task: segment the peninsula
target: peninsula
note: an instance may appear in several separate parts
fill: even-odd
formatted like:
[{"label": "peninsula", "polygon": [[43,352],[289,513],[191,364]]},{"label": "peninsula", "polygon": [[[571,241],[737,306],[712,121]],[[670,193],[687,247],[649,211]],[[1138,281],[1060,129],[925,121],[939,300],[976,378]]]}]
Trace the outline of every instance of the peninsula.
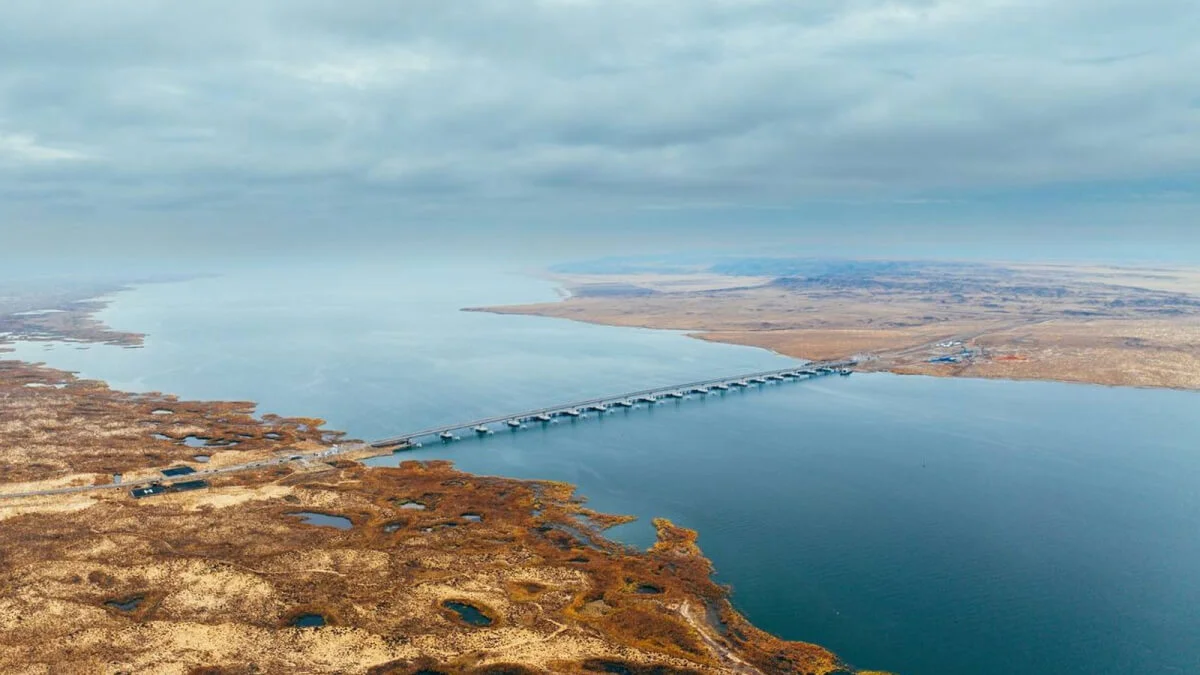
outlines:
[{"label": "peninsula", "polygon": [[785,355],[816,360],[859,358],[859,369],[924,375],[1066,381],[1111,385],[1200,389],[1200,270],[1181,268],[1126,268],[1073,265],[884,261],[834,261],[780,258],[739,258],[704,264],[674,264],[656,261],[614,261],[556,268],[550,276],[570,295],[562,302],[517,306],[479,308],[489,312],[555,317],[609,325],[680,330],[706,340],[766,348]]}]

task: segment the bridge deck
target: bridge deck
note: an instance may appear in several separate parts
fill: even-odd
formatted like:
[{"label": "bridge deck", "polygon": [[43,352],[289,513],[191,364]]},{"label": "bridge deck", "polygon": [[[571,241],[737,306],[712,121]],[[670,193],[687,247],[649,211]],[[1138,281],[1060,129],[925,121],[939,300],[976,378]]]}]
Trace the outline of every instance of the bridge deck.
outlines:
[{"label": "bridge deck", "polygon": [[[491,424],[513,419],[526,420],[541,415],[561,415],[565,410],[583,408],[598,404],[610,405],[617,402],[648,396],[658,397],[673,392],[736,382],[753,378],[766,378],[775,375],[794,375],[804,371],[825,368],[835,369],[854,365],[853,361],[807,363],[797,367],[687,383],[574,402],[566,404],[428,429],[371,443],[369,447],[382,448],[407,443],[418,438],[437,435],[443,432],[470,428],[484,424]],[[260,469],[270,466],[315,461],[350,452],[356,452],[365,446],[348,445],[319,451],[267,458],[231,466],[203,469],[193,473],[192,477],[206,477]],[[161,475],[127,479],[121,482],[53,488],[20,492],[0,492],[0,500],[116,489],[123,490],[159,484],[164,480]]]},{"label": "bridge deck", "polygon": [[853,365],[854,361],[837,361],[833,362],[814,362],[788,368],[744,374],[737,376],[710,379],[571,402],[558,405],[429,428],[372,442],[371,447],[381,448],[409,443],[417,439],[450,432],[514,420],[524,421],[542,415],[561,416],[568,410],[581,409],[596,405],[611,405],[617,402],[649,396],[656,397],[700,387],[709,387],[757,378],[794,375],[805,371],[825,368],[836,369]]}]

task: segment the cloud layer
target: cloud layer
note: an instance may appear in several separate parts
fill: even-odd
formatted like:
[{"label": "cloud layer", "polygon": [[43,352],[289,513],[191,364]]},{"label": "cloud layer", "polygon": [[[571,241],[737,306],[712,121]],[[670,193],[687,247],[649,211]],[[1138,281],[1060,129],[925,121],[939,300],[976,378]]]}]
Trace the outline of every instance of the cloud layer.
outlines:
[{"label": "cloud layer", "polygon": [[60,220],[107,208],[167,212],[241,208],[253,203],[385,203],[409,210],[453,208],[464,203],[587,204],[649,209],[711,204],[757,207],[817,200],[947,201],[971,194],[1035,191],[1066,185],[1153,185],[1200,175],[1200,7],[1194,0],[499,0],[212,1],[195,3],[136,0],[5,0],[0,12],[0,199],[39,205],[35,212]]}]

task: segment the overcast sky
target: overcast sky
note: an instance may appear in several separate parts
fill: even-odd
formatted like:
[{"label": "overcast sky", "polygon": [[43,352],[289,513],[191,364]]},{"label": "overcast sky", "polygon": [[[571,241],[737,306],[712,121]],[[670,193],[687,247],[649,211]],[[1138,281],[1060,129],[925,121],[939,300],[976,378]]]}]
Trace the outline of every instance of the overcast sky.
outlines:
[{"label": "overcast sky", "polygon": [[850,237],[913,245],[949,238],[986,242],[1054,242],[1119,252],[1141,240],[1146,258],[1200,248],[1200,5],[1196,0],[342,0],[202,0],[4,0],[0,5],[0,248],[7,257],[54,249],[218,252],[241,240],[256,246],[368,246],[374,253],[412,246],[507,242],[556,250],[574,243],[608,254],[642,246],[807,243]]}]

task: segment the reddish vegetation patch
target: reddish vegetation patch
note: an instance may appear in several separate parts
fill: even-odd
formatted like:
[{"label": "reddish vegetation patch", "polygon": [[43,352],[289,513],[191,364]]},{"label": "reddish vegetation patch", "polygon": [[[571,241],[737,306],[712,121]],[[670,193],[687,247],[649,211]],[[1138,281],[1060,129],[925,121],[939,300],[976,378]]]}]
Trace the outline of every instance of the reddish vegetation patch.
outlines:
[{"label": "reddish vegetation patch", "polygon": [[[0,520],[0,533],[11,545],[0,557],[0,587],[21,590],[0,603],[0,615],[23,617],[0,632],[0,672],[17,665],[109,663],[130,670],[173,663],[200,672],[237,672],[238,663],[255,662],[263,672],[409,672],[482,673],[583,673],[600,664],[610,664],[616,673],[830,673],[840,666],[835,656],[815,645],[782,641],[752,627],[727,602],[725,589],[711,581],[711,566],[695,546],[695,533],[657,520],[660,542],[649,552],[638,552],[602,539],[597,528],[578,521],[580,506],[569,485],[473,476],[456,471],[447,462],[409,462],[392,470],[342,462],[323,472],[294,472],[286,467],[217,479],[213,490],[140,500],[108,496],[89,508],[69,513],[33,513]],[[299,509],[347,514],[356,526],[344,531],[305,525],[287,516]],[[467,603],[489,617],[488,625],[473,625],[441,609],[449,602]],[[295,629],[289,624],[305,613],[323,616],[332,628]],[[464,512],[483,516],[469,526],[444,527]],[[142,597],[136,608],[123,612],[104,603]],[[423,511],[402,510],[400,504],[415,498],[435,505]],[[237,495],[258,490],[254,499],[222,502],[223,495]],[[209,641],[194,637],[202,625]],[[311,642],[296,643],[297,629]],[[440,654],[432,663],[419,657]]]},{"label": "reddish vegetation patch", "polygon": [[[134,394],[112,390],[101,382],[79,379],[68,373],[16,361],[0,360],[0,473],[6,483],[52,479],[75,474],[100,474],[96,479],[106,481],[109,475],[191,461],[197,453],[229,452],[269,454],[297,444],[324,444],[340,436],[321,429],[322,420],[306,418],[254,417],[254,404],[243,402],[211,402],[189,401],[158,393]],[[189,435],[211,440],[213,447],[202,450],[179,442]]]},{"label": "reddish vegetation patch", "polygon": [[[601,530],[628,519],[585,511],[570,485],[474,476],[456,471],[447,462],[408,462],[396,469],[371,469],[344,458],[208,476],[209,488],[135,500],[123,491],[7,499],[0,508],[0,641],[0,671],[248,673],[252,672],[503,673],[796,673],[827,674],[843,667],[834,655],[817,645],[782,641],[753,627],[733,609],[696,544],[696,533],[658,520],[659,542],[645,553],[604,540]],[[164,394],[128,394],[48,368],[0,360],[0,474],[6,482],[133,472],[189,460],[198,450],[177,441],[189,436],[217,441],[213,461],[230,452],[240,462],[298,446],[321,450],[336,436],[314,419],[254,418],[250,403],[185,401]],[[307,525],[288,515],[300,512],[339,513],[354,523],[345,530]],[[441,611],[447,601],[469,604],[491,620],[483,626]],[[292,626],[308,614],[322,616],[322,626]]]}]

